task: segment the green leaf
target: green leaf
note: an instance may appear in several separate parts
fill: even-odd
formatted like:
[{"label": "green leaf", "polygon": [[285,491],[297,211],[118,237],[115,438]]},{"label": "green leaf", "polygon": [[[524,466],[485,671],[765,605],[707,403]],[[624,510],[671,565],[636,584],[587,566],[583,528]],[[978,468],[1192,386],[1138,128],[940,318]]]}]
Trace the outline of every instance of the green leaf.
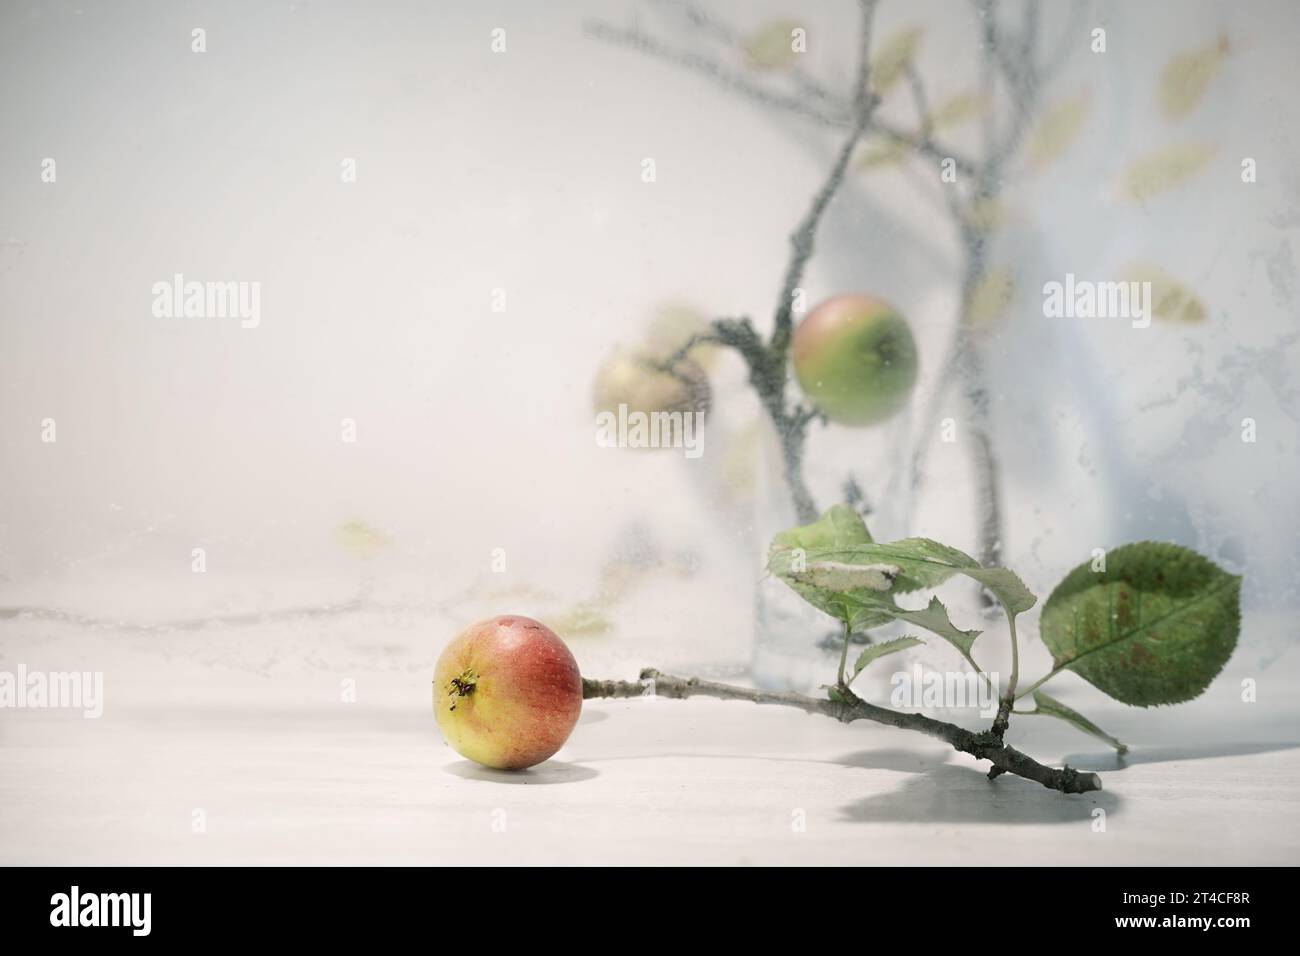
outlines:
[{"label": "green leaf", "polygon": [[904,636],[879,643],[868,645],[857,658],[850,678],[850,682],[870,664],[878,658],[903,650],[909,647],[925,644],[920,639],[909,636]]},{"label": "green leaf", "polygon": [[[985,568],[965,553],[930,539],[912,538],[884,544],[872,543],[805,549],[803,570],[785,571],[801,584],[814,584],[828,590],[855,591],[863,587],[868,575],[864,574],[862,583],[845,573],[818,575],[818,569],[848,565],[874,569],[879,573],[891,566],[898,569],[892,589],[896,594],[939,586],[956,574],[962,574],[980,583],[993,593],[1013,616],[1034,607],[1036,598],[1013,571],[1002,568]],[[835,581],[848,582],[845,586],[837,587]],[[774,568],[774,573],[784,573]]]},{"label": "green leaf", "polygon": [[816,522],[779,533],[774,537],[769,554],[769,570],[780,577],[797,593],[815,607],[856,629],[867,629],[887,622],[889,618],[864,614],[841,599],[838,592],[796,581],[791,572],[807,570],[808,552],[871,543],[872,539],[860,514],[849,506],[841,504],[828,509]]},{"label": "green leaf", "polygon": [[956,627],[952,622],[945,607],[937,597],[932,597],[925,609],[909,609],[898,606],[890,595],[868,592],[841,593],[840,599],[865,617],[881,617],[887,620],[901,620],[929,630],[950,642],[969,662],[974,642],[982,632],[978,630],[963,630]]},{"label": "green leaf", "polygon": [[1055,717],[1072,725],[1084,732],[1107,742],[1121,756],[1127,753],[1129,748],[1116,738],[1108,734],[1084,716],[1041,691],[1035,691],[1033,696],[1038,708],[1036,713]]},{"label": "green leaf", "polygon": [[815,522],[779,533],[774,537],[771,551],[795,548],[802,548],[806,550],[841,547],[872,543],[872,538],[861,515],[848,505],[838,504],[829,509]]},{"label": "green leaf", "polygon": [[899,567],[890,564],[859,565],[828,561],[815,563],[802,572],[791,572],[791,576],[801,583],[823,589],[839,592],[863,589],[878,591],[889,591],[899,573]]},{"label": "green leaf", "polygon": [[1140,706],[1177,703],[1198,697],[1220,671],[1235,648],[1240,622],[1240,577],[1231,575],[1190,549],[1171,544],[1144,542],[1116,548],[1106,556],[1106,571],[1094,572],[1088,562],[1071,571],[1045,602],[1040,623],[1040,635],[1053,656],[1055,670],[1069,669],[1120,702]]}]

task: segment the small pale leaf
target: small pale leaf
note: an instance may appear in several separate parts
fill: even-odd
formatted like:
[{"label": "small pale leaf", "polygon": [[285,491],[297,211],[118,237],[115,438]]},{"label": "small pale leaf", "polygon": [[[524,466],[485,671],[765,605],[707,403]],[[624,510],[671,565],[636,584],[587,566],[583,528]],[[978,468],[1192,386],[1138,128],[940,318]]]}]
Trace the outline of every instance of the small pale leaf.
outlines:
[{"label": "small pale leaf", "polygon": [[983,231],[988,232],[998,228],[1005,224],[1010,218],[1010,213],[1004,204],[996,199],[988,198],[982,198],[972,202],[965,212],[965,218],[968,224]]},{"label": "small pale leaf", "polygon": [[918,48],[925,30],[919,26],[911,26],[897,31],[884,40],[870,63],[870,81],[872,90],[878,94],[884,94],[901,79]]},{"label": "small pale leaf", "polygon": [[1214,149],[1208,145],[1195,143],[1185,143],[1161,148],[1138,158],[1128,165],[1118,178],[1116,185],[1116,197],[1124,201],[1142,202],[1191,178],[1205,168],[1214,154]]},{"label": "small pale leaf", "polygon": [[1123,280],[1131,282],[1151,282],[1152,315],[1156,319],[1185,322],[1191,324],[1203,321],[1208,314],[1204,302],[1187,286],[1175,278],[1147,263],[1132,263],[1123,270]]},{"label": "small pale leaf", "polygon": [[789,66],[799,54],[795,52],[792,33],[801,25],[793,21],[782,20],[770,22],[759,28],[745,40],[743,46],[747,64],[750,68],[760,70],[774,70]]},{"label": "small pale leaf", "polygon": [[1076,143],[1091,109],[1092,93],[1086,89],[1046,110],[1030,134],[1027,150],[1029,164],[1033,167],[1042,168],[1064,155]]},{"label": "small pale leaf", "polygon": [[1179,54],[1171,58],[1162,71],[1158,87],[1160,108],[1165,117],[1171,120],[1183,119],[1192,112],[1199,103],[1229,50],[1228,36],[1221,33],[1213,43],[1199,49]]},{"label": "small pale leaf", "polygon": [[1010,270],[1004,267],[996,267],[986,271],[971,290],[966,311],[966,320],[974,328],[992,327],[1006,312],[1014,296],[1015,290],[1015,282]]},{"label": "small pale leaf", "polygon": [[891,139],[885,139],[870,143],[861,152],[858,161],[860,167],[867,170],[872,170],[899,164],[909,156],[911,151],[909,145],[901,140]]},{"label": "small pale leaf", "polygon": [[612,623],[600,607],[587,603],[581,603],[557,615],[548,617],[545,622],[554,631],[565,638],[594,637],[608,633],[612,628]]},{"label": "small pale leaf", "polygon": [[964,92],[956,94],[938,103],[931,112],[930,119],[931,129],[937,131],[954,127],[986,113],[988,108],[988,99],[979,93]]},{"label": "small pale leaf", "polygon": [[353,520],[341,524],[336,531],[337,540],[343,548],[356,556],[365,559],[372,558],[387,546],[388,540],[385,535],[359,520]]}]

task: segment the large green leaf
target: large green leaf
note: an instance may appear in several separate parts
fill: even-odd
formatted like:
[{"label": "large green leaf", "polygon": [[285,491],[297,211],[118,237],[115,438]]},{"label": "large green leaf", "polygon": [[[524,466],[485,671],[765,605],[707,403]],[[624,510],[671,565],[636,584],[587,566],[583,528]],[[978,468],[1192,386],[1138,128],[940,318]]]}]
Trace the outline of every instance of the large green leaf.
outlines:
[{"label": "large green leaf", "polygon": [[850,682],[871,663],[879,658],[905,649],[912,646],[923,645],[923,641],[915,637],[904,636],[879,643],[868,645],[857,658],[851,675],[849,679]]},{"label": "large green leaf", "polygon": [[1035,691],[1033,695],[1037,708],[1036,713],[1055,717],[1069,723],[1084,732],[1105,741],[1115,749],[1118,754],[1122,756],[1128,752],[1128,747],[1116,738],[1108,734],[1084,716],[1041,691]]},{"label": "large green leaf", "polygon": [[779,533],[774,537],[769,554],[769,570],[778,576],[810,604],[851,626],[853,630],[863,630],[889,622],[890,617],[868,613],[846,602],[840,595],[839,590],[820,587],[809,581],[796,580],[794,574],[806,570],[810,553],[872,543],[872,538],[860,514],[848,505],[838,504],[829,509],[815,522]]},{"label": "large green leaf", "polygon": [[[1013,571],[1003,568],[985,568],[964,552],[926,538],[911,538],[888,543],[841,543],[803,546],[801,566],[792,566],[791,578],[801,584],[817,584],[827,590],[855,591],[868,585],[868,581],[875,573],[891,566],[898,569],[891,591],[901,593],[939,586],[958,573],[983,584],[1004,606],[1012,617],[1035,606],[1036,598]],[[843,572],[843,566],[857,566],[868,570],[860,581]]]},{"label": "large green leaf", "polygon": [[1053,656],[1055,670],[1070,669],[1112,697],[1130,705],[1145,706],[1182,702],[1197,697],[1220,671],[1235,648],[1240,622],[1240,577],[1231,575],[1194,551],[1172,544],[1144,542],[1116,548],[1106,556],[1106,571],[1094,572],[1088,562],[1071,571],[1045,602],[1040,623],[1041,637]]}]

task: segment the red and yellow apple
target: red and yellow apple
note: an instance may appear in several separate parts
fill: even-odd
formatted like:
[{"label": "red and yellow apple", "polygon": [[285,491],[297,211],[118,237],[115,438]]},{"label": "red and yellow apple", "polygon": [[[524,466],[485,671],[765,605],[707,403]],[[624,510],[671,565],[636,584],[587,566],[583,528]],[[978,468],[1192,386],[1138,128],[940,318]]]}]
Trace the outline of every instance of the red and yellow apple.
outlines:
[{"label": "red and yellow apple", "polygon": [[503,615],[469,626],[444,648],[436,664],[433,685],[435,718],[448,744],[462,756],[488,767],[500,769],[524,769],[548,759],[565,743],[578,719],[582,705],[582,681],[576,661],[564,642],[549,628],[535,620],[517,615]]},{"label": "red and yellow apple", "polygon": [[838,295],[819,304],[798,324],[791,341],[791,358],[799,386],[815,406],[832,422],[853,426],[875,425],[893,415],[906,404],[917,377],[918,361],[915,343],[904,317],[888,303],[869,295]]}]

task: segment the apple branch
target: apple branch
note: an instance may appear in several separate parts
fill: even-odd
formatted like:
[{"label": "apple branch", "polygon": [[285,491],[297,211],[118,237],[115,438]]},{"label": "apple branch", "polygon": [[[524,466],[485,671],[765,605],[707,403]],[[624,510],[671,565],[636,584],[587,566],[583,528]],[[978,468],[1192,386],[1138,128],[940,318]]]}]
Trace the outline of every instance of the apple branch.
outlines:
[{"label": "apple branch", "polygon": [[864,720],[925,734],[944,741],[958,751],[991,763],[990,778],[1006,772],[1034,781],[1047,788],[1070,794],[1102,790],[1101,778],[1094,773],[1080,772],[1068,767],[1057,769],[1046,766],[1005,743],[991,732],[978,733],[919,714],[899,712],[867,703],[842,685],[836,690],[841,700],[821,699],[791,692],[768,691],[664,674],[656,669],[644,669],[637,682],[629,681],[583,679],[583,699],[655,696],[680,699],[698,696],[792,707],[809,713],[827,716],[845,723]]},{"label": "apple branch", "polygon": [[[695,347],[702,344],[716,344],[735,349],[747,364],[750,382],[777,433],[781,445],[783,474],[799,522],[815,521],[818,509],[803,477],[802,463],[808,424],[817,417],[816,411],[799,403],[789,404],[786,397],[788,353],[793,327],[793,300],[814,249],[816,233],[827,207],[843,183],[850,159],[871,121],[879,99],[869,91],[870,51],[873,19],[878,0],[859,0],[861,20],[857,66],[852,94],[853,120],[831,169],[790,239],[791,247],[776,308],[771,339],[764,343],[748,318],[713,320],[708,331],[694,336],[662,361],[662,368],[671,369]],[[619,38],[649,52],[664,52],[664,47],[638,31],[625,31],[595,23],[588,30],[606,38]],[[713,32],[727,29],[711,20]]]},{"label": "apple branch", "polygon": [[[757,81],[705,54],[674,47],[634,27],[623,28],[595,20],[586,25],[591,35],[685,67],[762,106],[809,119],[823,126],[849,127],[850,133],[824,186],[792,238],[792,248],[768,349],[752,348],[744,354],[757,395],[780,435],[785,476],[799,520],[810,520],[817,511],[801,476],[807,417],[789,409],[784,395],[786,354],[793,328],[793,296],[812,251],[812,241],[822,212],[841,185],[853,150],[868,131],[907,145],[916,156],[953,162],[962,184],[941,186],[963,258],[958,316],[933,390],[927,401],[911,463],[914,488],[922,483],[930,438],[950,389],[957,382],[969,416],[967,428],[977,514],[977,556],[986,566],[999,564],[1004,535],[1000,473],[991,423],[983,350],[975,328],[977,295],[989,277],[988,253],[994,227],[985,219],[1003,191],[1006,167],[1019,150],[1036,110],[1041,86],[1061,67],[1067,47],[1045,61],[1038,56],[1042,32],[1037,4],[1027,3],[1018,29],[1002,25],[993,0],[971,0],[983,53],[981,80],[985,101],[991,104],[1000,86],[1011,106],[1006,123],[998,124],[992,108],[985,114],[982,156],[973,160],[934,139],[935,124],[920,76],[912,63],[906,66],[906,76],[918,116],[917,132],[904,131],[879,119],[868,85],[870,28],[876,0],[858,0],[863,13],[858,64],[852,89],[845,95],[829,90],[797,63],[785,68],[793,93]],[[690,0],[649,0],[681,17],[696,35],[733,53],[744,48],[742,33]],[[1075,34],[1082,4],[1077,4],[1061,43]]]}]

